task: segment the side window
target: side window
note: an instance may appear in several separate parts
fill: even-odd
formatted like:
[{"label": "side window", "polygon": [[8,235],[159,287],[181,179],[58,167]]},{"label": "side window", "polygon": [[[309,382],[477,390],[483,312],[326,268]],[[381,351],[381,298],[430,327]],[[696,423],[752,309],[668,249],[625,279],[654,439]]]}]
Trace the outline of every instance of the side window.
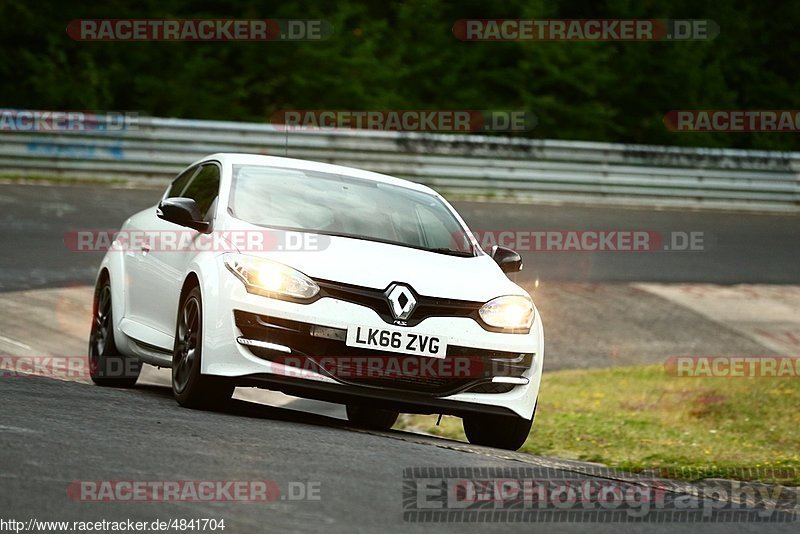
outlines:
[{"label": "side window", "polygon": [[218,195],[220,183],[220,172],[219,167],[215,164],[204,164],[181,195],[184,197],[195,199],[201,215],[205,219],[208,212]]},{"label": "side window", "polygon": [[166,194],[165,198],[173,198],[182,196],[183,191],[189,181],[195,174],[199,168],[198,166],[193,166],[186,170],[174,179],[169,189]]}]

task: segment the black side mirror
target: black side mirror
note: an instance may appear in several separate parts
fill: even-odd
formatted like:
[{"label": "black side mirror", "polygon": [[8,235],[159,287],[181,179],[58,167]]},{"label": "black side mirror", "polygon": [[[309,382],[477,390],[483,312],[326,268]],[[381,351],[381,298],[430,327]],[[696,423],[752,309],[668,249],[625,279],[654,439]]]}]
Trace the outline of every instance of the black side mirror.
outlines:
[{"label": "black side mirror", "polygon": [[195,199],[178,197],[179,198],[170,198],[163,200],[157,209],[157,216],[162,219],[179,225],[188,227],[204,233],[208,231],[210,224],[202,219]]},{"label": "black side mirror", "polygon": [[503,272],[508,273],[521,271],[523,267],[522,259],[516,251],[500,246],[494,245],[491,249],[491,256],[498,264]]}]

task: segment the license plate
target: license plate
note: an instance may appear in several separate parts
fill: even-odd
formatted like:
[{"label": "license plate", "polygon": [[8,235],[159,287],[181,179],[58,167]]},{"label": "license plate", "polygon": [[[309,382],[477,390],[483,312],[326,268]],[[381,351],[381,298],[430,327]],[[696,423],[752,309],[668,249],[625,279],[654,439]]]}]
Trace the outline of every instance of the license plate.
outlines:
[{"label": "license plate", "polygon": [[347,329],[346,346],[364,348],[406,354],[417,355],[436,358],[446,358],[447,344],[442,338],[437,336],[406,331],[362,326],[352,326]]}]

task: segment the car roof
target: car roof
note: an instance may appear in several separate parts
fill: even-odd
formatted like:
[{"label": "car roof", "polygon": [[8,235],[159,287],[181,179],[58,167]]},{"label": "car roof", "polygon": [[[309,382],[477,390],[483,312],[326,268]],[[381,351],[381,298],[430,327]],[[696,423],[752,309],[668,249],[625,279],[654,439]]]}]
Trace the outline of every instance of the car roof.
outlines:
[{"label": "car roof", "polygon": [[215,153],[199,160],[195,164],[215,159],[224,165],[257,165],[302,170],[307,170],[337,174],[394,185],[428,193],[439,196],[433,189],[418,183],[370,171],[344,166],[299,159],[264,155],[241,153]]}]

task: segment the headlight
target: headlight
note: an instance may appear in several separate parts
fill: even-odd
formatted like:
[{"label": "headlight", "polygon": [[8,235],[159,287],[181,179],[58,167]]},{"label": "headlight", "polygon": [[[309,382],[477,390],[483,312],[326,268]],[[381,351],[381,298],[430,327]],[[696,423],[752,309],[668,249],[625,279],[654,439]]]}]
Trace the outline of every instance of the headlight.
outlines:
[{"label": "headlight", "polygon": [[276,298],[309,299],[315,296],[319,291],[319,286],[312,280],[301,272],[280,263],[256,257],[238,254],[224,254],[224,261],[227,268],[243,282],[248,292]]},{"label": "headlight", "polygon": [[490,326],[499,328],[510,329],[529,329],[532,324],[534,316],[534,310],[532,302],[529,297],[521,296],[502,296],[491,300],[480,308],[479,313],[482,320]]}]

